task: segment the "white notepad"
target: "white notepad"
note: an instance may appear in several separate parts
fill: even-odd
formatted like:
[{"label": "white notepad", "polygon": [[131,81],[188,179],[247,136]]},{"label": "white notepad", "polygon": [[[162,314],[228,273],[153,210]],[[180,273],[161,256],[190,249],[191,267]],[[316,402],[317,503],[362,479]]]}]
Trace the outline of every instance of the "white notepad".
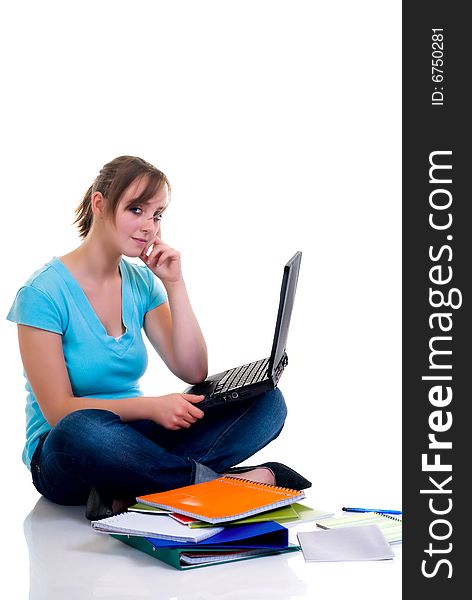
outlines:
[{"label": "white notepad", "polygon": [[362,527],[347,527],[306,532],[299,532],[297,536],[306,562],[327,561],[355,561],[392,559],[395,555],[378,526],[374,525],[367,525]]},{"label": "white notepad", "polygon": [[330,519],[324,519],[321,521],[317,522],[317,526],[326,529],[346,527],[372,525],[377,525],[381,530],[384,536],[389,543],[396,543],[402,541],[402,519],[392,515],[382,514],[374,512],[364,513],[353,513]]},{"label": "white notepad", "polygon": [[191,529],[173,519],[168,515],[139,513],[135,512],[125,512],[114,516],[91,522],[92,528],[98,532],[107,533],[114,533],[145,537],[153,537],[176,541],[189,542],[198,542],[208,538],[222,531],[224,527],[216,527],[201,529]]}]

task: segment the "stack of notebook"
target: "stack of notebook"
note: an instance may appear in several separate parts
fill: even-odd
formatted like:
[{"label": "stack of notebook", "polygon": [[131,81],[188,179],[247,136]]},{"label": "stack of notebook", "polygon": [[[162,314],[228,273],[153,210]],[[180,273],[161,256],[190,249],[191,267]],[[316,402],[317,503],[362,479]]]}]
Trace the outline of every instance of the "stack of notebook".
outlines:
[{"label": "stack of notebook", "polygon": [[137,502],[128,512],[93,522],[92,527],[97,531],[111,534],[119,540],[179,569],[186,569],[301,550],[299,545],[288,543],[288,529],[281,523],[295,523],[301,520],[313,520],[329,515],[323,511],[311,509],[298,503],[306,496],[300,491],[252,482],[244,479],[229,477],[221,477],[214,480],[159,493],[138,497]]}]

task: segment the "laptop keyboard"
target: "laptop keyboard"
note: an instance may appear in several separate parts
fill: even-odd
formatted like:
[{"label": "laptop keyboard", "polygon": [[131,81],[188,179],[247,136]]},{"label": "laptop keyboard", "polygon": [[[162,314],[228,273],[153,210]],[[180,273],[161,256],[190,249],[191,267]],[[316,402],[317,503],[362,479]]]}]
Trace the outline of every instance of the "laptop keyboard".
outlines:
[{"label": "laptop keyboard", "polygon": [[213,393],[212,396],[222,394],[238,388],[268,379],[268,373],[269,357],[258,361],[229,370],[220,380]]}]

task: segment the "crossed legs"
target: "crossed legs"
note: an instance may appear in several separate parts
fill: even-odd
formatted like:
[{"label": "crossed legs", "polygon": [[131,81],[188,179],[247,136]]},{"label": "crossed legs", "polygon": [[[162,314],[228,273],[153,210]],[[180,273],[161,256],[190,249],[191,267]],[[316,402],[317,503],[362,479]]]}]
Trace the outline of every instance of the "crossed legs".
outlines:
[{"label": "crossed legs", "polygon": [[114,497],[130,497],[180,487],[214,478],[227,469],[247,459],[279,435],[286,417],[286,408],[283,396],[278,388],[247,402],[236,403],[208,411],[203,418],[189,428],[176,431],[167,430],[151,421],[139,421],[123,423],[117,415],[109,411],[90,409],[76,411],[63,418],[49,433],[33,457],[32,470],[33,481],[39,492],[54,502],[62,504],[84,504],[92,486],[103,490]]}]

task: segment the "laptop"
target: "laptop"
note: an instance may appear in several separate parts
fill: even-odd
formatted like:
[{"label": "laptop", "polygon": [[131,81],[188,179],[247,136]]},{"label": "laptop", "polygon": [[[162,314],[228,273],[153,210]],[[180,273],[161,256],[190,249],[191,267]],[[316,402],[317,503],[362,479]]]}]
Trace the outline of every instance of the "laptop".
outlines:
[{"label": "laptop", "polygon": [[285,265],[283,275],[274,337],[270,357],[231,369],[208,377],[203,382],[189,386],[183,393],[199,395],[205,395],[205,399],[197,404],[198,408],[204,410],[237,401],[250,399],[266,391],[276,388],[283,371],[288,362],[286,347],[289,327],[295,296],[302,254],[299,250]]}]

